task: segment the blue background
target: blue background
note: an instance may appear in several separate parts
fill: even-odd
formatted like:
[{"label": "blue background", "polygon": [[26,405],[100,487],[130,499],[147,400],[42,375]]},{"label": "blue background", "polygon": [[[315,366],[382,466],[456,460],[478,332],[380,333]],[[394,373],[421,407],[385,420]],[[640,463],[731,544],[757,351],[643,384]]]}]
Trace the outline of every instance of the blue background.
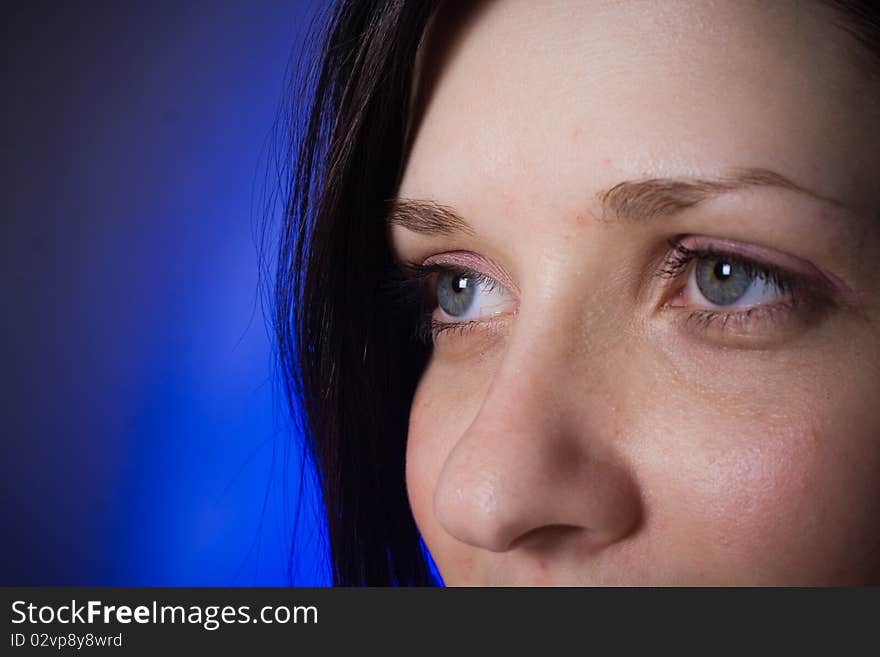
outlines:
[{"label": "blue background", "polygon": [[[300,468],[297,448],[286,454],[285,441],[292,436],[273,367],[271,344],[258,294],[257,239],[264,210],[267,154],[290,55],[302,46],[308,21],[327,3],[289,0],[177,2],[6,2],[3,6],[3,182],[2,261],[4,338],[0,347],[3,378],[2,584],[107,585],[319,585],[329,583],[312,487],[297,497]],[[300,505],[296,555],[291,562],[290,541]]]}]

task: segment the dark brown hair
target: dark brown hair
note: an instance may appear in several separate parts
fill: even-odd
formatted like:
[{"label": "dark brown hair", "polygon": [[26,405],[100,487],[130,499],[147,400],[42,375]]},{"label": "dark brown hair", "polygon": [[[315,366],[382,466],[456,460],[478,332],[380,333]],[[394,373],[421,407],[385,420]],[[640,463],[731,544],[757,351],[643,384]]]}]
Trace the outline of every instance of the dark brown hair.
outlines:
[{"label": "dark brown hair", "polygon": [[393,196],[401,174],[415,55],[434,2],[362,1],[340,2],[330,17],[321,48],[322,61],[312,77],[306,79],[311,101],[299,134],[278,258],[275,326],[282,375],[294,417],[301,413],[303,437],[316,468],[324,503],[334,584],[354,585],[427,584],[432,581],[406,495],[404,461],[409,405],[427,355],[425,347],[410,339],[410,323],[382,293],[381,284],[393,265],[384,223],[386,201]]},{"label": "dark brown hair", "polygon": [[[318,65],[300,79],[302,88],[282,114],[289,122],[285,217],[277,253],[274,326],[282,378],[293,418],[299,419],[307,454],[315,464],[326,514],[333,582],[344,585],[419,585],[433,582],[420,538],[408,504],[405,481],[405,447],[409,411],[414,391],[429,354],[428,348],[412,338],[413,317],[406,317],[382,291],[382,282],[394,268],[384,220],[388,201],[394,197],[409,145],[408,122],[416,52],[438,2],[426,0],[346,0],[338,3],[327,18]],[[868,0],[825,0],[839,18],[838,25],[867,47],[875,72],[880,54],[880,27],[876,5]]]}]

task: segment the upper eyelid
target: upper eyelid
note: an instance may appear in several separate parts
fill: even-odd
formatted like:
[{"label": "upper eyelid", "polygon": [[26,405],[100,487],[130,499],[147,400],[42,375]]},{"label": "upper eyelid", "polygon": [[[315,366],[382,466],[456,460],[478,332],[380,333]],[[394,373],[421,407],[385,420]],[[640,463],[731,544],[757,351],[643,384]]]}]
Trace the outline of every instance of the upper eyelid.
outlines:
[{"label": "upper eyelid", "polygon": [[427,265],[423,264],[407,263],[404,268],[409,271],[412,277],[424,279],[432,275],[440,273],[452,272],[475,279],[479,282],[491,281],[496,284],[498,283],[495,279],[480,272],[461,265],[436,262]]},{"label": "upper eyelid", "polygon": [[468,251],[461,250],[441,253],[426,258],[422,264],[426,266],[436,264],[455,269],[468,270],[476,274],[493,280],[515,296],[519,296],[519,287],[508,273],[506,269],[490,258]]},{"label": "upper eyelid", "polygon": [[718,238],[701,235],[682,235],[669,242],[676,251],[689,251],[700,255],[729,257],[738,261],[756,264],[769,269],[788,273],[812,280],[824,279],[829,280],[817,267],[810,262],[775,249],[757,244],[722,238]]},{"label": "upper eyelid", "polygon": [[[731,250],[710,248],[702,249],[691,249],[675,244],[673,252],[664,262],[663,267],[658,273],[661,277],[676,277],[682,274],[695,261],[707,258],[726,258],[733,262],[754,267],[785,278],[799,280],[806,276],[802,273],[792,271],[785,267],[759,258],[743,255]],[[681,254],[681,260],[671,265],[677,268],[673,271],[668,270],[670,264],[670,258],[677,254]],[[678,266],[679,262],[683,262],[682,266]]]},{"label": "upper eyelid", "polygon": [[448,265],[437,263],[431,267],[436,267],[436,272],[452,272],[461,276],[474,279],[479,284],[491,283],[490,290],[501,283],[492,277],[472,269],[458,265]]},{"label": "upper eyelid", "polygon": [[[719,258],[725,258],[737,263],[743,264],[754,265],[772,271],[786,272],[790,270],[786,268],[759,258],[742,255],[733,251],[711,248],[703,250],[693,250],[693,259],[697,259],[702,257]],[[801,275],[795,272],[790,272],[794,275]]]}]

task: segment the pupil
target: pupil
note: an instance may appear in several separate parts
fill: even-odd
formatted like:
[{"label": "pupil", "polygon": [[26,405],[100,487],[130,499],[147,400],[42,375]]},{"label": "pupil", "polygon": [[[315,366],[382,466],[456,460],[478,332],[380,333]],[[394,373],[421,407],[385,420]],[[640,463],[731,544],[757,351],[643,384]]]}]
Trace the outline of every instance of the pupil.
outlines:
[{"label": "pupil", "polygon": [[732,267],[730,263],[720,261],[715,263],[714,270],[714,274],[716,278],[723,281],[729,278],[732,274]]},{"label": "pupil", "polygon": [[454,280],[453,289],[457,294],[463,291],[467,288],[468,280],[466,277],[460,277]]}]

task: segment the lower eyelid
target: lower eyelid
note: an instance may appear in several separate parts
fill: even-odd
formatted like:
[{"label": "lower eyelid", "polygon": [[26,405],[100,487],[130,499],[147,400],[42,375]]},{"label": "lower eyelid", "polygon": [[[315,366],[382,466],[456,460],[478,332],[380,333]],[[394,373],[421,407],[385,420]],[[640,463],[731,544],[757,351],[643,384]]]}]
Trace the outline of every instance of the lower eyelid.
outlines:
[{"label": "lower eyelid", "polygon": [[792,296],[777,302],[729,312],[716,309],[670,308],[673,322],[679,325],[679,329],[701,340],[710,340],[722,345],[744,348],[760,348],[779,343],[818,323],[832,308],[827,301],[817,298]]},{"label": "lower eyelid", "polygon": [[475,337],[481,336],[491,341],[503,334],[507,327],[510,316],[517,314],[513,312],[488,318],[484,320],[473,320],[458,322],[450,322],[438,321],[430,317],[430,333],[435,345],[448,339],[455,339],[459,337],[471,336]]}]

